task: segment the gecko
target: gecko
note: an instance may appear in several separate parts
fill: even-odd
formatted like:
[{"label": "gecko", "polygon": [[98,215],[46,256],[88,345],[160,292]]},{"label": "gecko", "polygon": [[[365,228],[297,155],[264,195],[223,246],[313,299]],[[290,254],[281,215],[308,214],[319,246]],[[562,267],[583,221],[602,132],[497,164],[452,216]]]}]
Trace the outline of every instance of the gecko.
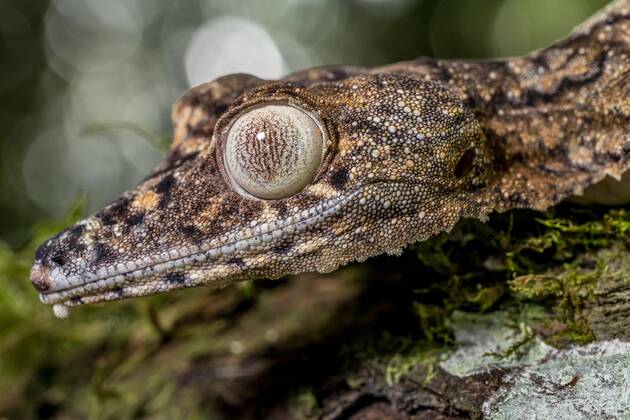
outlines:
[{"label": "gecko", "polygon": [[463,216],[485,220],[491,212],[502,212],[514,208],[545,209],[610,176],[618,179],[630,166],[630,0],[616,0],[578,27],[566,38],[548,47],[517,58],[485,60],[446,60],[425,58],[368,69],[350,66],[319,67],[300,71],[278,80],[263,80],[248,74],[231,74],[190,89],[173,105],[174,138],[168,155],[142,183],[96,213],[45,242],[37,250],[30,277],[43,303],[51,304],[57,317],[66,317],[70,307],[148,295],[195,286],[222,288],[243,280],[280,277],[305,272],[329,272],[345,264],[385,253],[398,253],[405,246],[451,229]]}]

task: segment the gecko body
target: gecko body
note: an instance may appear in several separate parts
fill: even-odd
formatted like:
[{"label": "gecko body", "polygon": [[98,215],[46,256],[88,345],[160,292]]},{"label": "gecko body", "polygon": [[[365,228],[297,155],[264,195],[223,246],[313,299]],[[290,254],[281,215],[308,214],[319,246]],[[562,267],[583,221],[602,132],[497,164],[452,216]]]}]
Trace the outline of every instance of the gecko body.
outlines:
[{"label": "gecko body", "polygon": [[220,288],[244,279],[271,278],[308,271],[329,272],[348,262],[402,249],[405,245],[451,229],[462,217],[486,218],[490,212],[519,208],[544,209],[583,190],[608,175],[618,178],[630,167],[630,0],[619,0],[579,27],[567,38],[543,50],[515,59],[483,61],[456,61],[423,59],[376,68],[332,67],[305,70],[273,82],[242,74],[226,76],[190,89],[173,107],[174,140],[169,154],[146,180],[100,211],[41,245],[30,276],[44,303],[53,304],[58,315],[66,316],[68,306],[153,294],[179,288],[205,285]]}]

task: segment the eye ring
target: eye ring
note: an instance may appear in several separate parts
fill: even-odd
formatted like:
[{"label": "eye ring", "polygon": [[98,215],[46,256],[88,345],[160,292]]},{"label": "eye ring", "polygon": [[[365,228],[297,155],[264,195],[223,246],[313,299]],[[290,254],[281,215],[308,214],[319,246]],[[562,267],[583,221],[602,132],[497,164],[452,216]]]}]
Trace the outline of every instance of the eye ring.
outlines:
[{"label": "eye ring", "polygon": [[299,192],[313,181],[324,159],[327,137],[319,118],[302,108],[292,104],[273,102],[249,107],[235,116],[223,132],[222,139],[222,157],[224,169],[234,190],[245,197],[266,200],[275,200],[287,198]]}]

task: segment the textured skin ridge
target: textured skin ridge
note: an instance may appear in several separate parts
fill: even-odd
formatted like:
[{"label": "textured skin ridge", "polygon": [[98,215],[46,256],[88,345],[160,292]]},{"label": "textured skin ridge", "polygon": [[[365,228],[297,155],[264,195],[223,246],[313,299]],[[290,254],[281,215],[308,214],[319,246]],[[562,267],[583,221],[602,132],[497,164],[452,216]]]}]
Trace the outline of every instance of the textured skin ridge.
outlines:
[{"label": "textured skin ridge", "polygon": [[[146,180],[100,211],[41,245],[30,277],[45,303],[74,305],[146,295],[184,287],[200,286],[224,287],[240,280],[264,277],[274,278],[307,271],[330,271],[345,263],[400,249],[407,244],[451,229],[461,217],[485,218],[489,212],[518,208],[544,209],[584,189],[608,175],[618,177],[630,167],[630,57],[630,0],[618,0],[575,30],[570,36],[547,48],[522,57],[487,61],[471,61],[422,59],[371,69],[344,66],[308,69],[273,82],[242,74],[229,75],[191,89],[173,106],[174,140],[169,154]],[[289,197],[265,200],[239,193],[230,181],[224,159],[224,140],[234,119],[249,109],[272,103],[294,106],[314,118],[326,141],[322,162],[311,184]],[[279,221],[307,219],[303,229],[278,228]],[[218,249],[215,255],[201,258],[202,253]],[[66,314],[61,305],[55,313]]]}]

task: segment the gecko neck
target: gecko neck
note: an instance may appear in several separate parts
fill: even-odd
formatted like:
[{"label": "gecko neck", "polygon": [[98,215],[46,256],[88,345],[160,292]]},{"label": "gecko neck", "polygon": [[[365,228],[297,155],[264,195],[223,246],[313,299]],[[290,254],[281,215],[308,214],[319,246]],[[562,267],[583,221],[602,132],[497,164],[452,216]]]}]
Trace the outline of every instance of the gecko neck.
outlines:
[{"label": "gecko neck", "polygon": [[[583,192],[576,184],[592,184],[610,175],[618,179],[626,169],[630,154],[630,146],[627,141],[627,125],[630,118],[630,0],[617,0],[597,15],[575,29],[569,37],[546,48],[519,58],[481,61],[420,59],[412,62],[395,64],[374,70],[381,72],[406,73],[414,77],[435,81],[449,86],[476,115],[492,149],[497,172],[509,170],[524,171],[520,181],[511,179],[511,185],[496,184],[496,192],[519,189],[526,196],[539,196],[534,202],[538,208],[543,209],[564,197]],[[573,168],[572,176],[580,181],[571,183],[566,181],[567,173],[560,170],[568,166]],[[612,161],[617,163],[599,166],[598,162]],[[509,201],[518,202],[520,197],[511,197]],[[547,193],[536,193],[536,189]]]}]

